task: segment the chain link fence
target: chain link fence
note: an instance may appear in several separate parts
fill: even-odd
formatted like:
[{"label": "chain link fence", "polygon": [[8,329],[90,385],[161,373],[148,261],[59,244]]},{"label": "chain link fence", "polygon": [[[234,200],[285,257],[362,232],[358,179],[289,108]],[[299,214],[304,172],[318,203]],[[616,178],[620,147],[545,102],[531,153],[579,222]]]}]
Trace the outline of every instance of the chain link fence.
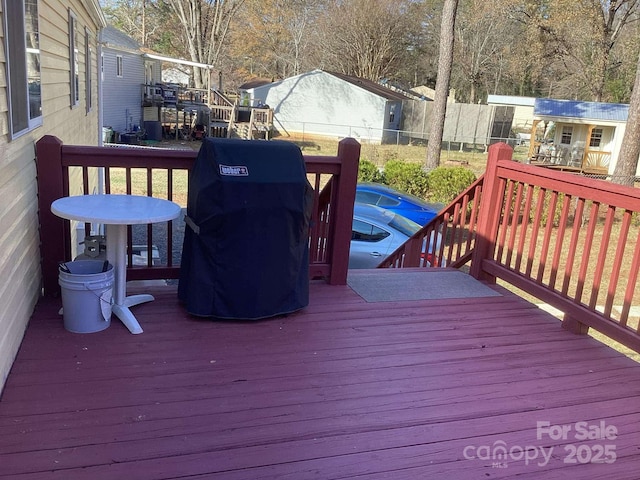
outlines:
[{"label": "chain link fence", "polygon": [[[382,168],[387,161],[396,159],[414,162],[424,162],[426,158],[428,141],[423,132],[414,132],[406,130],[381,129],[370,127],[306,122],[290,123],[287,130],[279,130],[281,137],[290,137],[296,139],[304,149],[312,151],[327,142],[336,144],[341,138],[352,137],[362,144],[362,158],[372,162]],[[513,159],[523,163],[529,163],[529,141],[516,135],[508,137],[496,137],[479,135],[458,135],[450,136],[444,135],[441,148],[441,164],[458,164],[467,166],[478,175],[483,173],[485,169],[488,149],[494,143],[504,142],[514,148]],[[588,174],[578,171],[574,173],[591,178],[627,184],[632,181],[636,186],[640,186],[640,177],[597,174]]]}]

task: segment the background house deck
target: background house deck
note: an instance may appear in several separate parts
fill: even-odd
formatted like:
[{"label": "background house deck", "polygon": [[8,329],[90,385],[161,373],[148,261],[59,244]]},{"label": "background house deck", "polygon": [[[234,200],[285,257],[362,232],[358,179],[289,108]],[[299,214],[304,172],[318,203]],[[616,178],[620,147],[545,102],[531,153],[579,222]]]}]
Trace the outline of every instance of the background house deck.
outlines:
[{"label": "background house deck", "polygon": [[[174,287],[154,287],[155,301],[134,309],[146,332],[133,336],[116,320],[107,331],[79,336],[65,331],[58,313],[59,299],[41,298],[0,401],[0,478],[23,479],[226,479],[297,479],[380,478],[405,479],[521,478],[528,479],[607,478],[637,478],[640,374],[637,363],[590,338],[566,332],[554,317],[511,293],[479,283],[493,295],[464,298],[453,288],[436,299],[367,302],[351,288],[312,281],[309,307],[292,315],[256,322],[222,322],[190,317],[178,303]],[[577,421],[591,427],[610,426],[616,429],[615,437],[578,441]],[[537,421],[571,428],[565,439],[537,438]],[[605,446],[617,456],[613,463],[580,463],[603,455]],[[427,278],[435,272],[422,269],[420,274]],[[570,457],[574,446],[581,456]],[[500,445],[510,453],[501,457]],[[408,273],[397,270],[398,279]]]}]

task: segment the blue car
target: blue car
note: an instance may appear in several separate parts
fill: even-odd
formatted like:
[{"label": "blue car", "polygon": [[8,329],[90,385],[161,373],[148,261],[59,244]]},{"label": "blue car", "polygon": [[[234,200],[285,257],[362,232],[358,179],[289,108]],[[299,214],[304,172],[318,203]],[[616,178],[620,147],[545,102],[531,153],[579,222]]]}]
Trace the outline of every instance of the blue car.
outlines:
[{"label": "blue car", "polygon": [[439,213],[443,206],[442,204],[430,204],[415,196],[401,192],[385,185],[371,182],[358,183],[356,189],[356,202],[379,206],[409,219],[422,226],[426,224]]}]

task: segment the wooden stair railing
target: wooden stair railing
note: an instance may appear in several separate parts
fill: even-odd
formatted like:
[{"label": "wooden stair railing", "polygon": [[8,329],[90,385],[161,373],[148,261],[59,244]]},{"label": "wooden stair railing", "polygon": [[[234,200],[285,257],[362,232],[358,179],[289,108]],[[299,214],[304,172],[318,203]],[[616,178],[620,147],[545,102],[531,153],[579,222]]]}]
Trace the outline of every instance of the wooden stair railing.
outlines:
[{"label": "wooden stair railing", "polygon": [[[380,264],[377,268],[441,267],[459,268],[470,261],[474,249],[480,201],[483,185],[484,177],[481,177],[460,194],[435,217]],[[432,250],[428,252],[427,262],[424,254],[427,243],[435,245]],[[440,246],[436,249],[436,242],[431,241],[439,234],[441,239]]]}]

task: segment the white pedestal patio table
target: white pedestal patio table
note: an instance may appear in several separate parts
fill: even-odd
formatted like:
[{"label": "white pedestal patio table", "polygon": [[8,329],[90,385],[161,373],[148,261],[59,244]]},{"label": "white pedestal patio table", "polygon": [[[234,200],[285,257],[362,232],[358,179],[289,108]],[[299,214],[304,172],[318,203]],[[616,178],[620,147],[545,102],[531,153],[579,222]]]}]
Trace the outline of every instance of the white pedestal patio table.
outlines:
[{"label": "white pedestal patio table", "polygon": [[82,195],[59,198],[52,203],[51,210],[54,214],[62,218],[88,223],[98,223],[106,226],[107,258],[114,266],[115,281],[112,311],[133,334],[138,334],[144,331],[131,311],[130,307],[154,300],[153,296],[149,294],[126,296],[126,287],[127,225],[156,223],[176,219],[180,214],[181,208],[178,204],[164,199],[135,195],[100,194],[96,195]]}]

